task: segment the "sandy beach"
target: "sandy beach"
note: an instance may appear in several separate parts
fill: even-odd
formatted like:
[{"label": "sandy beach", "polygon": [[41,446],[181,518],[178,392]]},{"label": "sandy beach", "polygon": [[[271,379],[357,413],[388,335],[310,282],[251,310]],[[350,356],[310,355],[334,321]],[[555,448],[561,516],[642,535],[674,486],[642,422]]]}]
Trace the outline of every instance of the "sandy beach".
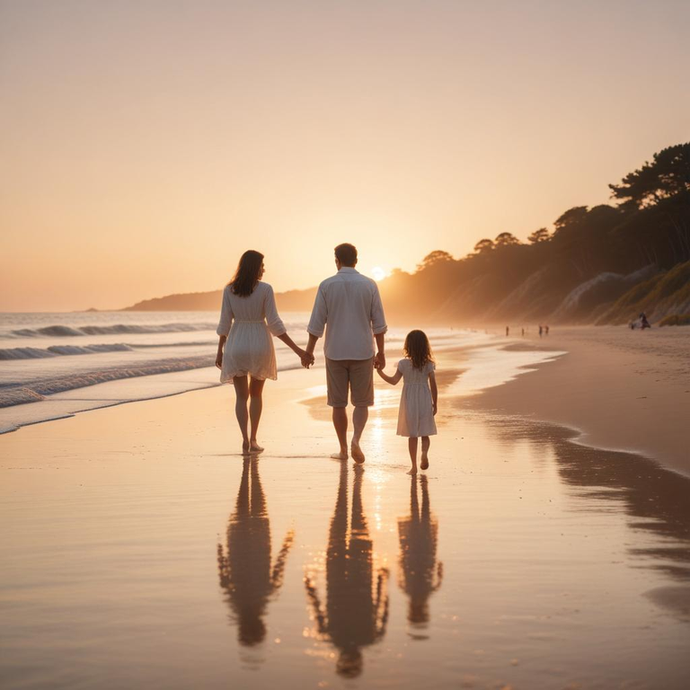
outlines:
[{"label": "sandy beach", "polygon": [[[231,413],[232,392],[227,386],[87,412],[76,417],[27,427],[2,436],[0,608],[2,612],[0,679],[5,688],[353,687],[448,688],[685,688],[690,668],[686,653],[690,634],[690,481],[639,455],[595,449],[570,442],[573,433],[559,426],[523,419],[475,407],[541,376],[555,392],[556,378],[544,378],[578,356],[571,353],[484,394],[467,396],[478,380],[497,375],[495,350],[439,351],[440,394],[439,435],[432,442],[430,470],[423,477],[409,478],[406,442],[394,434],[399,389],[380,384],[363,446],[368,458],[363,472],[327,458],[334,444],[324,400],[324,370],[282,372],[278,383],[268,383],[261,437],[266,453],[251,461],[238,455],[238,436]],[[519,350],[506,353],[524,365],[535,353]],[[661,378],[656,389],[675,390],[676,382]],[[558,348],[560,335],[552,334],[549,345]]]},{"label": "sandy beach", "polygon": [[548,350],[562,354],[547,362],[524,368],[526,373],[503,385],[489,388],[467,402],[472,408],[556,423],[574,430],[578,442],[604,449],[631,451],[655,460],[690,477],[690,438],[687,431],[690,421],[690,330],[681,328],[657,328],[647,331],[631,331],[624,327],[560,327],[551,329],[550,335],[539,338],[534,330],[524,338],[511,339],[505,348],[513,351]]}]

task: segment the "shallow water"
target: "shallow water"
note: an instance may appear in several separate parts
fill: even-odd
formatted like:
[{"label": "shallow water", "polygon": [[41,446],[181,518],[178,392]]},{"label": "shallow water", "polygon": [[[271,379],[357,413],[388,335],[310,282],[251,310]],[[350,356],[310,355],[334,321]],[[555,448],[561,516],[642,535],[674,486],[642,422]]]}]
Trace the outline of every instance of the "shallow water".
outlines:
[{"label": "shallow water", "polygon": [[382,394],[367,429],[365,470],[324,458],[331,449],[331,431],[312,405],[267,406],[265,442],[270,449],[258,459],[247,460],[228,452],[223,437],[234,438],[224,409],[226,390],[201,391],[175,398],[105,410],[4,436],[2,470],[0,604],[2,615],[0,677],[3,688],[185,688],[190,687],[281,688],[686,688],[690,670],[690,481],[635,456],[594,450],[570,443],[565,430],[468,412],[464,398],[450,396],[458,381],[445,389],[432,448],[432,466],[425,476],[409,477],[405,441],[394,436],[395,419]]},{"label": "shallow water", "polygon": [[[218,385],[219,377],[214,365],[218,337],[215,332],[218,316],[217,312],[75,312],[71,313],[0,313],[0,434],[34,423],[68,417],[80,412],[118,404],[155,398]],[[438,348],[471,347],[489,342],[492,337],[475,331],[436,328],[429,332]],[[309,313],[285,312],[283,316],[286,327],[296,341],[305,344]],[[300,362],[286,345],[275,340],[278,371],[300,368]],[[391,328],[387,336],[388,345],[400,344],[407,330],[399,328]]]}]

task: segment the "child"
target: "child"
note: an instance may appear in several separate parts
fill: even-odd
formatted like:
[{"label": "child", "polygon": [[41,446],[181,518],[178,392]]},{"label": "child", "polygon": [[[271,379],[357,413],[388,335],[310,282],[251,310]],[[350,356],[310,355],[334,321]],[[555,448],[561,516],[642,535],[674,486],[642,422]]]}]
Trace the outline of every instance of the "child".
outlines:
[{"label": "child", "polygon": [[427,335],[422,330],[413,330],[406,337],[403,350],[405,358],[398,362],[397,369],[393,376],[387,376],[381,369],[377,369],[378,374],[387,382],[395,386],[402,377],[404,382],[399,411],[397,435],[408,437],[408,445],[412,466],[410,474],[416,474],[417,470],[416,456],[419,436],[422,440],[421,469],[426,470],[429,466],[428,452],[430,445],[429,436],[437,434],[434,417],[437,412],[437,403],[438,393],[434,371],[435,367]]}]

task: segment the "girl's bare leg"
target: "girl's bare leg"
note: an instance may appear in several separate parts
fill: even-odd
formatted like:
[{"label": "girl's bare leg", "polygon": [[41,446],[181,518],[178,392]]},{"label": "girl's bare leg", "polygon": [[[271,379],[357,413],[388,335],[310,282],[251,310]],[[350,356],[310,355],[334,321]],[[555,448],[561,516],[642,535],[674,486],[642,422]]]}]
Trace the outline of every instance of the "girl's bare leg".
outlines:
[{"label": "girl's bare leg", "polygon": [[247,376],[238,376],[233,378],[233,383],[235,388],[236,396],[235,412],[243,439],[242,449],[243,453],[247,453],[249,449],[248,420],[248,415],[247,404],[249,396],[249,388]]},{"label": "girl's bare leg", "polygon": [[421,468],[423,470],[428,469],[429,465],[428,453],[430,445],[430,439],[427,435],[422,438]]},{"label": "girl's bare leg", "polygon": [[417,474],[417,464],[416,457],[417,453],[418,439],[415,437],[410,437],[408,440],[408,446],[411,462],[411,469],[409,474]]},{"label": "girl's bare leg", "polygon": [[249,408],[249,413],[251,425],[250,445],[249,448],[251,452],[260,452],[264,450],[257,442],[257,433],[263,407],[262,394],[265,381],[251,378],[249,386],[250,403]]}]

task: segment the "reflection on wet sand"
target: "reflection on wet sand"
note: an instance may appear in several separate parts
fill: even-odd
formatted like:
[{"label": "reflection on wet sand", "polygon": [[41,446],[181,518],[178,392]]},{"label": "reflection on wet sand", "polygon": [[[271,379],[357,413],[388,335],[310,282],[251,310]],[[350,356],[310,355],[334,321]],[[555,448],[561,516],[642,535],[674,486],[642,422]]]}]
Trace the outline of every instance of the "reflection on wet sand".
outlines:
[{"label": "reflection on wet sand", "polygon": [[631,453],[602,450],[572,443],[575,433],[560,427],[502,419],[492,426],[500,438],[512,444],[517,439],[524,439],[539,446],[550,445],[557,465],[559,475],[565,485],[577,490],[575,495],[588,501],[581,504],[583,510],[593,510],[593,501],[600,501],[608,507],[619,507],[629,516],[632,529],[653,538],[653,542],[627,548],[631,555],[643,560],[642,565],[664,573],[675,582],[687,583],[681,587],[671,586],[655,591],[650,598],[668,609],[676,607],[677,612],[686,617],[690,612],[690,538],[690,479],[665,469],[648,459]]},{"label": "reflection on wet sand", "polygon": [[271,534],[264,493],[260,482],[258,458],[245,458],[240,486],[234,512],[230,517],[227,532],[227,545],[225,549],[219,543],[217,551],[220,584],[225,592],[227,602],[232,612],[232,619],[238,625],[238,641],[245,646],[259,645],[265,639],[266,629],[263,618],[270,597],[280,589],[287,556],[294,539],[294,532],[290,529],[272,567],[271,562]]},{"label": "reflection on wet sand", "polygon": [[[408,620],[414,629],[426,629],[429,621],[429,597],[440,588],[443,576],[443,563],[437,563],[438,521],[431,513],[428,480],[427,476],[412,475],[411,480],[410,507],[410,516],[398,519],[398,529],[400,545],[399,570],[399,585],[408,597]],[[420,510],[419,495],[419,484],[421,484],[422,499]],[[426,639],[424,635],[414,634],[415,639]]]},{"label": "reflection on wet sand", "polygon": [[348,527],[348,465],[345,461],[341,465],[338,491],[334,513],[331,521],[326,558],[326,608],[322,607],[317,588],[310,575],[305,578],[306,591],[319,636],[330,641],[338,649],[337,673],[345,677],[356,677],[363,671],[362,648],[377,642],[384,636],[387,622],[389,601],[387,591],[388,571],[383,567],[374,574],[373,559],[373,547],[363,509],[361,493],[362,487],[363,469],[355,466],[350,523]]}]

